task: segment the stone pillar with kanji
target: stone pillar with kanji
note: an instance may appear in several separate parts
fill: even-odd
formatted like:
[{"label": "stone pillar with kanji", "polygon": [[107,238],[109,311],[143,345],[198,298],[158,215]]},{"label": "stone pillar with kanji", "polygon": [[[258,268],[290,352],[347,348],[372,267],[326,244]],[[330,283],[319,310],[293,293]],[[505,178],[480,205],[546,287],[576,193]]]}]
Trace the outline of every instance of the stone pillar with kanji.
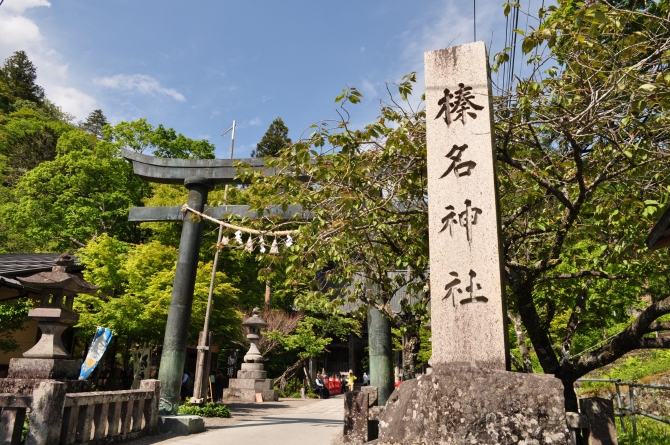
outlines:
[{"label": "stone pillar with kanji", "polygon": [[569,443],[561,381],[552,376],[507,372],[508,354],[503,260],[501,246],[500,219],[492,112],[492,99],[487,51],[483,41],[425,53],[427,156],[432,354],[433,373],[404,382],[390,397],[379,419],[379,444],[452,443],[456,444]]}]

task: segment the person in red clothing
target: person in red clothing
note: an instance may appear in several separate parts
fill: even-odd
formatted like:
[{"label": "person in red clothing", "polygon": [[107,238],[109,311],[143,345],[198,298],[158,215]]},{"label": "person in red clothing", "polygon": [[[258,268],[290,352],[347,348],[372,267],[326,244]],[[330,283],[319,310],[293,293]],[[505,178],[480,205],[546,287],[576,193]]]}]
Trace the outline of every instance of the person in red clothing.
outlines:
[{"label": "person in red clothing", "polygon": [[399,377],[398,381],[395,383],[395,387],[398,388],[402,383],[402,377]]}]

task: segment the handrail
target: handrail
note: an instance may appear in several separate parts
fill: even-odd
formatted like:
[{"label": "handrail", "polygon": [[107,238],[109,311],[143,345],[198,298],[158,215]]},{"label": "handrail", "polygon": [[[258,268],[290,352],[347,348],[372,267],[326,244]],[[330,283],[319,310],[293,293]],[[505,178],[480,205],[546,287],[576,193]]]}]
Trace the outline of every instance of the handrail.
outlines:
[{"label": "handrail", "polygon": [[[613,383],[615,387],[617,399],[617,407],[620,412],[615,412],[615,416],[619,417],[622,430],[626,431],[625,425],[623,419],[626,416],[624,412],[628,412],[631,417],[633,441],[637,440],[637,434],[636,415],[641,415],[666,424],[670,425],[670,420],[647,412],[636,409],[635,405],[633,388],[637,387],[664,390],[670,390],[670,386],[662,385],[646,384],[634,382],[626,382],[619,379],[586,378],[584,379],[578,379],[577,382],[596,382]],[[629,406],[624,408],[621,399],[620,386],[629,387]]]}]

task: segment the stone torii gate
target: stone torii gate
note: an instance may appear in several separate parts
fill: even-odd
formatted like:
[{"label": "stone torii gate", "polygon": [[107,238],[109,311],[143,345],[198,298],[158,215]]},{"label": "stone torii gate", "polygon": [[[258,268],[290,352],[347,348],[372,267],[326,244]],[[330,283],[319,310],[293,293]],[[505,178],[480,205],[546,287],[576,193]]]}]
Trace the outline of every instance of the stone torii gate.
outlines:
[{"label": "stone torii gate", "polygon": [[[159,411],[161,415],[175,415],[178,411],[182,373],[185,361],[188,331],[190,322],[199,253],[202,239],[203,221],[185,217],[181,207],[134,207],[130,209],[129,221],[140,222],[183,221],[175,277],[166,327],[158,379],[162,382]],[[249,210],[249,206],[232,206],[206,207],[208,193],[215,184],[234,184],[242,182],[235,179],[238,171],[234,164],[239,161],[246,163],[254,170],[263,171],[267,175],[275,175],[274,169],[266,169],[264,158],[191,160],[185,159],[161,158],[145,155],[126,149],[122,149],[122,156],[133,163],[134,174],[150,182],[174,184],[182,184],[189,190],[187,204],[189,208],[217,219],[227,216],[237,216],[255,218],[261,216],[277,216],[287,220],[305,214],[300,206],[289,206],[285,212],[280,206],[271,206],[265,210],[263,215]]]}]

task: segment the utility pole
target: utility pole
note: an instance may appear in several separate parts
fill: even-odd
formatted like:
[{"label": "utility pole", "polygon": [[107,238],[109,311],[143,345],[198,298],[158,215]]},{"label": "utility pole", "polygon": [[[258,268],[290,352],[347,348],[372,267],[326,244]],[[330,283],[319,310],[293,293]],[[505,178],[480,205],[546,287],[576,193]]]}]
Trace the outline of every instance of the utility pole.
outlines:
[{"label": "utility pole", "polygon": [[[196,372],[194,384],[194,391],[191,403],[201,404],[205,399],[208,387],[206,379],[210,378],[208,374],[211,367],[211,352],[212,334],[208,330],[210,318],[213,292],[219,254],[222,247],[221,245],[223,232],[223,226],[219,225],[218,235],[209,290],[203,331],[199,334],[199,342],[197,350],[197,359]],[[234,119],[232,126],[220,136],[225,136],[228,132],[232,130],[232,135],[230,149],[230,159],[233,159],[235,128],[236,124]],[[226,184],[224,194],[224,204],[227,204],[227,194],[228,186]],[[213,403],[213,394],[209,394]]]}]

